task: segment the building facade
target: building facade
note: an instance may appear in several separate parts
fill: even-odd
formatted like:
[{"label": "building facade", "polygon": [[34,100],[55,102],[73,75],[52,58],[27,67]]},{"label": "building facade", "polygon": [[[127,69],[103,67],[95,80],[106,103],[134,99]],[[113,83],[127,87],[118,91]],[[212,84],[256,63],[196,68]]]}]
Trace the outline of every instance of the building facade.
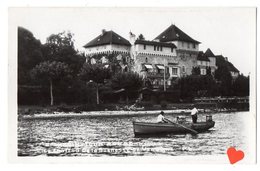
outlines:
[{"label": "building facade", "polygon": [[[108,31],[102,30],[102,33],[94,39],[85,45],[85,54],[89,57],[88,60],[91,64],[99,63],[104,64],[104,67],[110,67],[116,63],[117,71],[133,71],[139,73],[147,83],[148,82],[155,88],[166,88],[170,86],[179,78],[192,74],[194,67],[199,67],[201,75],[207,75],[207,68],[213,74],[217,68],[217,58],[210,49],[207,49],[205,53],[199,50],[199,46],[200,42],[192,38],[176,26],[175,25],[171,25],[155,38],[152,40],[144,40],[136,39],[136,37],[133,33],[129,33],[129,41],[116,33],[112,31]],[[230,63],[231,72],[232,75],[236,76],[238,70]]]}]

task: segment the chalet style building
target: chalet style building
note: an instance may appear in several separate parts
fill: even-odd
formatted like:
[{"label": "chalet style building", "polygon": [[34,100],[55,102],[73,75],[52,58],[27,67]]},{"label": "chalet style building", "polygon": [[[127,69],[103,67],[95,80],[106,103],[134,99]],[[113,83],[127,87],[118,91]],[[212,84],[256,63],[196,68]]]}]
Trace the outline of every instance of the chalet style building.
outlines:
[{"label": "chalet style building", "polygon": [[104,65],[104,67],[116,68],[117,71],[133,71],[139,73],[143,78],[145,82],[149,82],[154,88],[166,88],[170,86],[179,78],[187,75],[191,75],[194,67],[199,67],[201,75],[207,75],[207,68],[213,75],[219,64],[222,65],[224,59],[229,67],[232,76],[237,78],[239,72],[235,67],[222,56],[215,56],[211,50],[207,49],[205,52],[199,51],[199,46],[200,42],[194,39],[174,25],[170,25],[168,28],[152,40],[143,40],[137,39],[133,33],[129,32],[129,41],[113,31],[102,30],[102,33],[84,46],[86,55],[88,56],[88,60],[91,64],[100,63]]}]

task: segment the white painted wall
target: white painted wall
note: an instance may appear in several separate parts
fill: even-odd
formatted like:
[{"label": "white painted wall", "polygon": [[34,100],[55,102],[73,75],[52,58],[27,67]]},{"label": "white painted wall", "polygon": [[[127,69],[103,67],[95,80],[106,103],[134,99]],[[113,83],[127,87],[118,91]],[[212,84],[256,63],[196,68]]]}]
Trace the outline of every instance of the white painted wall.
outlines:
[{"label": "white painted wall", "polygon": [[135,47],[135,51],[138,53],[146,53],[161,54],[174,56],[178,55],[176,54],[176,50],[177,49],[173,48],[173,52],[171,52],[171,47],[162,47],[162,51],[160,51],[160,47],[158,52],[157,48],[156,46],[156,51],[154,50],[154,46],[152,45],[146,45],[146,49],[144,49],[144,45],[142,44],[136,44]]},{"label": "white painted wall", "polygon": [[216,66],[216,58],[214,57],[208,57],[210,61],[209,66],[217,67]]},{"label": "white painted wall", "polygon": [[114,44],[110,45],[110,44],[108,45],[104,45],[93,47],[91,47],[85,48],[85,53],[87,54],[100,53],[108,51],[115,51],[128,52],[130,51],[130,47],[122,45],[112,45]]},{"label": "white painted wall", "polygon": [[197,65],[200,66],[210,66],[210,62],[208,61],[203,61],[197,60]]},{"label": "white painted wall", "polygon": [[[199,44],[196,44],[187,42],[179,41],[173,41],[170,43],[174,43],[177,47],[179,49],[186,50],[195,51],[199,51]],[[195,47],[194,49],[193,44],[195,45]]]}]

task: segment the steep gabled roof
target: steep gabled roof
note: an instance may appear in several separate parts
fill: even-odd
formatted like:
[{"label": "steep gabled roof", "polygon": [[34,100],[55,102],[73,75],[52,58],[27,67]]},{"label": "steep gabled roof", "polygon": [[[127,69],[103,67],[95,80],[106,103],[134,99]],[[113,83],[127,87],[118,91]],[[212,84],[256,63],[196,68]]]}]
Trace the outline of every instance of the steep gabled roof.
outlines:
[{"label": "steep gabled roof", "polygon": [[210,57],[215,57],[214,53],[208,48],[204,54],[205,56]]},{"label": "steep gabled roof", "polygon": [[227,66],[229,71],[238,72],[240,71],[232,64],[232,63],[227,61]]},{"label": "steep gabled roof", "polygon": [[176,41],[183,41],[188,42],[195,43],[199,44],[200,42],[196,40],[195,40],[189,36],[181,30],[176,26],[174,25],[172,25],[169,27],[158,36],[154,39],[157,39],[161,42]]},{"label": "steep gabled roof", "polygon": [[121,36],[116,33],[112,31],[104,31],[103,33],[94,39],[89,42],[84,46],[85,48],[89,47],[93,47],[102,45],[113,44],[120,45],[131,46],[130,42]]},{"label": "steep gabled roof", "polygon": [[154,41],[140,40],[136,40],[135,43],[136,44],[152,45],[167,47],[169,47],[176,48],[175,44],[171,43],[159,42]]},{"label": "steep gabled roof", "polygon": [[206,55],[202,52],[204,51],[199,51],[198,55],[197,60],[202,61],[210,61],[207,56],[204,56]]},{"label": "steep gabled roof", "polygon": [[224,59],[226,58],[221,55],[215,55],[216,59],[216,63],[217,67],[227,67],[229,71],[238,72],[240,71],[230,62]]}]

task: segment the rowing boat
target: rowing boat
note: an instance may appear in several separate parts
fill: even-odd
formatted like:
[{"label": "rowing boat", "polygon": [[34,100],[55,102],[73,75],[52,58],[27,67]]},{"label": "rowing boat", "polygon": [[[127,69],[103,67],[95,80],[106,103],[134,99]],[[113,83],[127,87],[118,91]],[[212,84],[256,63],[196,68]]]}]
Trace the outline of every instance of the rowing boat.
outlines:
[{"label": "rowing boat", "polygon": [[133,127],[135,136],[149,135],[153,135],[172,134],[184,134],[191,133],[190,130],[194,130],[200,133],[208,130],[213,127],[214,127],[215,123],[214,121],[210,120],[211,121],[192,123],[188,122],[180,124],[165,123],[161,123],[141,122],[133,122]]}]

